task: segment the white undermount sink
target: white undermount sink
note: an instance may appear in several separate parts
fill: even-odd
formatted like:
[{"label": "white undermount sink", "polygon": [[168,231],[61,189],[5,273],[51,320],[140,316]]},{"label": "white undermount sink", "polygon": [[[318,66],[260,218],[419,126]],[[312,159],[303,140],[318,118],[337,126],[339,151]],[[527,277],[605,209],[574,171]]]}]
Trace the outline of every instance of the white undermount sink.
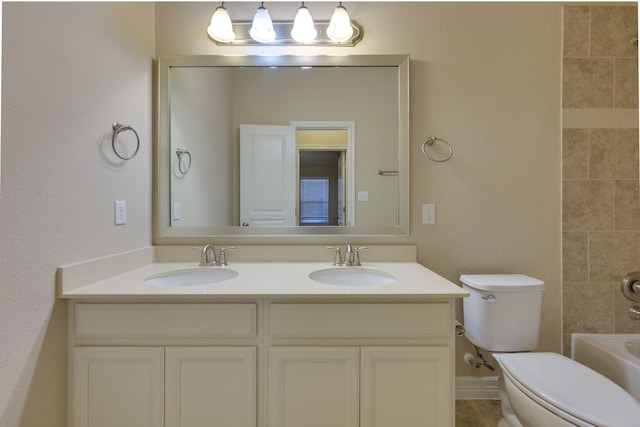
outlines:
[{"label": "white undermount sink", "polygon": [[325,284],[347,286],[367,286],[388,284],[394,282],[397,278],[392,274],[385,271],[368,268],[356,267],[337,267],[327,269],[317,270],[309,274],[309,278],[315,281]]},{"label": "white undermount sink", "polygon": [[231,279],[237,276],[238,272],[232,269],[225,268],[205,267],[196,268],[171,271],[150,276],[145,279],[145,284],[153,286],[169,287],[174,286],[178,287],[207,285],[217,283]]}]

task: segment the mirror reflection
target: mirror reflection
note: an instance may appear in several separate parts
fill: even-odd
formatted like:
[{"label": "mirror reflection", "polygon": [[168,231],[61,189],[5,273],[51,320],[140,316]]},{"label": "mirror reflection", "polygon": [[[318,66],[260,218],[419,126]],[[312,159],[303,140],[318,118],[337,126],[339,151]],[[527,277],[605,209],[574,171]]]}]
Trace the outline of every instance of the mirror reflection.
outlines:
[{"label": "mirror reflection", "polygon": [[[346,228],[340,234],[359,228],[365,229],[386,228],[403,232],[406,177],[406,117],[400,113],[406,98],[406,79],[402,84],[407,58],[402,56],[375,66],[371,57],[362,63],[349,64],[349,57],[340,57],[339,62],[310,60],[307,66],[298,58],[292,61],[271,58],[267,66],[262,59],[244,57],[244,62],[236,67],[223,57],[164,58],[160,60],[158,187],[160,233],[201,230],[211,234],[232,234],[235,228],[252,229],[243,233],[260,233],[266,228],[277,234],[282,227],[307,234],[321,227],[332,233],[335,228]],[[163,171],[163,157],[168,163],[168,171]],[[168,197],[162,195],[167,187]]]}]

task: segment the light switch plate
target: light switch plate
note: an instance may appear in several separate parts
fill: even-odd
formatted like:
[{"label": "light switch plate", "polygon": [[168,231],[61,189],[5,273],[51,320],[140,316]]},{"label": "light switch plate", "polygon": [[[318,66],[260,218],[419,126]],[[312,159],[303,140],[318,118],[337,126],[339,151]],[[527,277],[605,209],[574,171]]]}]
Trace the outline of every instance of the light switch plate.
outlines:
[{"label": "light switch plate", "polygon": [[431,203],[427,203],[422,205],[422,223],[425,224],[435,224],[435,204]]},{"label": "light switch plate", "polygon": [[114,201],[114,209],[115,225],[125,225],[127,220],[126,201]]}]

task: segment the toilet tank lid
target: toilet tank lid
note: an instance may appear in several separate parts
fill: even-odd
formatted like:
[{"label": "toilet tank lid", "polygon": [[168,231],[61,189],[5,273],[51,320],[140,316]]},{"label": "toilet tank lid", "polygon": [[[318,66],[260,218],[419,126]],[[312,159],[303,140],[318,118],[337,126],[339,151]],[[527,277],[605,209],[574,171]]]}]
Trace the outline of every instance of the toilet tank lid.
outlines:
[{"label": "toilet tank lid", "polygon": [[542,291],[544,288],[544,282],[529,276],[522,274],[475,274],[473,275],[465,274],[460,276],[460,280],[465,284],[474,289],[490,291],[518,291],[522,292],[537,291]]}]

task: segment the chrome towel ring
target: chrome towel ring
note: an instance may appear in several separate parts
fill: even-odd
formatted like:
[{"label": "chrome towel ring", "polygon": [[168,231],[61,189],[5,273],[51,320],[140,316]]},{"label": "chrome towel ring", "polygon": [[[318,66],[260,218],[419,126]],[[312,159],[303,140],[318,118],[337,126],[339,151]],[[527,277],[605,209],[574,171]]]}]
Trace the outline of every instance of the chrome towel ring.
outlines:
[{"label": "chrome towel ring", "polygon": [[[451,158],[453,154],[453,150],[451,144],[447,141],[443,139],[436,137],[429,137],[422,143],[422,151],[425,156],[429,159],[435,162],[446,162]],[[448,154],[445,158],[439,159],[433,157],[429,155],[426,149],[426,146],[433,146],[436,141],[442,142],[448,146]]]},{"label": "chrome towel ring", "polygon": [[[132,127],[128,125],[124,125],[116,122],[112,126],[113,131],[112,142],[112,148],[114,152],[117,157],[123,160],[130,160],[136,156],[139,150],[140,146],[140,140],[138,135],[136,131]],[[128,156],[124,156],[119,153],[116,148],[116,144],[115,143],[117,135],[122,132],[127,130],[131,130],[135,135],[137,143],[136,147],[132,155]]]},{"label": "chrome towel ring", "polygon": [[[189,172],[191,165],[192,159],[191,155],[189,151],[185,149],[177,148],[176,150],[176,154],[178,158],[178,168],[179,172],[183,175],[185,175]],[[183,167],[183,156],[186,156],[184,155],[188,156],[188,162],[186,166],[187,167]]]}]

